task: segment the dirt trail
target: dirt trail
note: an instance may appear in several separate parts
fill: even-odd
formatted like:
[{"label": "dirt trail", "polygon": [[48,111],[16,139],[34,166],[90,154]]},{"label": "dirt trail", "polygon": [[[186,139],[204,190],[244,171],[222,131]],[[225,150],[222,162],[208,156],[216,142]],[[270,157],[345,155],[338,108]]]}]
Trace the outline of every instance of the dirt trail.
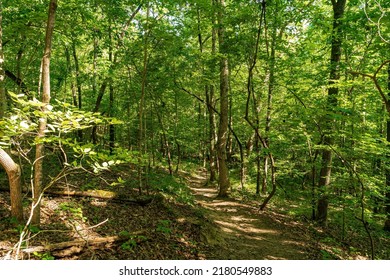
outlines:
[{"label": "dirt trail", "polygon": [[271,210],[259,211],[258,207],[241,202],[232,198],[217,199],[217,190],[213,187],[209,186],[205,186],[206,176],[206,172],[198,172],[198,174],[189,179],[190,188],[194,194],[199,205],[206,209],[206,217],[217,226],[212,232],[204,233],[209,242],[218,248],[214,254],[214,259],[285,259],[289,260],[310,259],[310,237],[303,231],[301,226],[287,217],[275,213]]}]

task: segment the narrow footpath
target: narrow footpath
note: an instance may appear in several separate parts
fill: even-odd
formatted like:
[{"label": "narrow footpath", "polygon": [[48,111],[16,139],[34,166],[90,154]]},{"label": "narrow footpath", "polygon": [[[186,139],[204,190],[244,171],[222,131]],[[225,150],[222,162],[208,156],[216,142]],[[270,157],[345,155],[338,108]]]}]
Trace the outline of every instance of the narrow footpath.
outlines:
[{"label": "narrow footpath", "polygon": [[305,232],[303,225],[294,221],[289,217],[273,212],[270,208],[262,211],[255,205],[244,203],[232,198],[217,199],[217,191],[214,186],[206,186],[207,176],[206,172],[201,171],[188,179],[190,187],[196,198],[198,205],[205,209],[206,216],[209,221],[217,226],[213,229],[207,229],[203,234],[209,243],[217,248],[214,253],[213,259],[254,260],[254,259],[275,260],[297,260],[310,259],[310,253],[313,249],[309,234]]}]

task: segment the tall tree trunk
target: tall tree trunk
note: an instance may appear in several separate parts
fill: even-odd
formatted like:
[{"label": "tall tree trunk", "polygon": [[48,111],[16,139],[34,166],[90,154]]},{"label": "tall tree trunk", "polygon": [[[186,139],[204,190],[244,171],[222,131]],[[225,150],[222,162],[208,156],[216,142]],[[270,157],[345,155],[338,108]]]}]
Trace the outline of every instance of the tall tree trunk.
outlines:
[{"label": "tall tree trunk", "polygon": [[[213,182],[216,180],[215,147],[216,138],[215,125],[215,115],[214,110],[215,106],[214,95],[214,86],[207,84],[204,87],[205,92],[206,106],[206,111],[208,114],[208,119],[209,123],[208,130],[208,158],[210,169],[210,173],[209,182]],[[198,34],[198,40],[200,53],[204,52],[202,35],[201,30],[201,23],[200,10],[198,7],[197,12]],[[213,12],[212,17],[212,43],[211,50],[213,57],[216,52],[216,30],[214,26],[215,24],[215,16]],[[207,150],[202,148],[205,155]],[[200,142],[201,147],[204,147],[201,140]],[[205,70],[203,67],[203,73]],[[214,73],[213,71],[210,72]]]},{"label": "tall tree trunk", "polygon": [[[0,164],[4,169],[8,176],[10,189],[11,209],[11,213],[12,217],[16,218],[19,222],[23,221],[22,193],[21,186],[21,177],[19,165],[17,165],[9,155],[0,147]],[[0,120],[4,117],[6,108],[6,99],[4,81],[5,76],[4,65],[4,58],[2,38],[3,33],[2,28],[2,11],[3,9],[2,0],[0,0],[0,104]]]},{"label": "tall tree trunk", "polygon": [[[75,65],[76,77],[77,96],[77,99],[78,107],[81,111],[82,107],[82,92],[80,74],[80,70],[78,58],[76,50],[76,44],[73,40],[72,45],[72,52]],[[83,132],[80,128],[77,132],[77,135],[80,142],[82,141],[83,137]]]},{"label": "tall tree trunk", "polygon": [[[265,23],[265,2],[261,2],[261,10],[259,24],[256,34],[255,48],[254,48],[253,53],[249,58],[248,72],[247,85],[247,91],[248,95],[247,99],[245,119],[255,131],[254,138],[255,136],[254,142],[256,157],[256,168],[257,172],[256,179],[256,194],[260,194],[261,172],[261,162],[260,151],[259,127],[260,121],[259,117],[260,111],[260,106],[257,99],[256,95],[254,91],[253,74],[255,67],[257,63],[257,59],[259,48],[263,21],[263,19]],[[255,124],[252,123],[249,118],[249,104],[251,97],[253,100],[253,109],[255,120]]]},{"label": "tall tree trunk", "polygon": [[[110,154],[114,154],[113,153],[115,146],[115,126],[111,124],[109,126],[109,146]],[[114,89],[113,82],[111,79],[109,89],[110,93],[109,106],[109,115],[110,117],[114,117]]]},{"label": "tall tree trunk", "polygon": [[[57,0],[51,0],[49,6],[48,17],[45,41],[45,48],[42,63],[42,103],[44,104],[41,109],[44,112],[48,111],[47,105],[50,103],[50,61],[52,41],[55,18],[55,14],[57,7]],[[36,149],[34,169],[33,192],[33,209],[32,224],[36,225],[40,225],[40,207],[43,177],[43,167],[44,147],[44,143],[36,143]],[[38,140],[44,138],[47,124],[47,118],[40,118],[38,132]]]},{"label": "tall tree trunk", "polygon": [[225,10],[225,0],[219,0],[218,19],[218,35],[220,52],[221,56],[220,61],[220,118],[218,134],[217,152],[219,165],[219,190],[218,197],[227,197],[230,185],[227,163],[226,160],[226,150],[228,127],[228,119],[229,101],[228,97],[229,83],[229,72],[227,52],[227,46],[225,42],[224,14]]},{"label": "tall tree trunk", "polygon": [[178,140],[178,125],[179,119],[178,100],[178,92],[175,92],[175,116],[174,123],[175,121],[174,130],[174,140],[176,145],[177,151],[177,159],[175,172],[177,173],[179,170],[180,163],[181,159],[181,153],[180,144]]},{"label": "tall tree trunk", "polygon": [[[22,81],[21,72],[21,64],[24,52],[25,46],[26,45],[22,44],[19,49],[17,53],[16,60],[16,76],[17,80]],[[22,90],[21,84],[19,82],[18,87],[16,92],[19,94]],[[25,35],[22,35],[22,41],[25,41]]]},{"label": "tall tree trunk", "polygon": [[209,156],[210,174],[209,181],[211,182],[215,182],[217,177],[216,175],[217,171],[216,160],[216,153],[215,148],[217,140],[215,120],[215,114],[213,108],[215,108],[215,90],[214,85],[210,85],[208,91],[206,91],[206,99],[209,117]]},{"label": "tall tree trunk", "polygon": [[[325,119],[326,134],[324,137],[324,145],[332,145],[333,141],[332,132],[334,128],[334,120],[330,117],[330,113],[337,104],[337,97],[339,90],[338,86],[334,84],[340,79],[340,63],[341,55],[342,33],[342,22],[341,18],[343,17],[346,3],[346,0],[332,0],[333,14],[333,24],[331,46],[330,68],[329,85],[328,91],[327,110],[329,112]],[[319,182],[319,189],[320,195],[317,206],[317,220],[320,224],[325,226],[327,222],[328,203],[328,197],[326,193],[326,188],[330,185],[331,177],[332,154],[331,149],[327,148],[322,151],[322,159]]]},{"label": "tall tree trunk", "polygon": [[82,109],[82,93],[80,75],[80,70],[78,58],[76,50],[76,45],[74,41],[72,43],[72,53],[75,65],[76,77],[77,96],[78,98],[78,108],[81,109]]},{"label": "tall tree trunk", "polygon": [[[390,169],[386,168],[386,183],[385,202],[386,207],[385,210],[386,214],[386,218],[384,226],[384,230],[389,231],[390,231]],[[387,69],[388,79],[387,90],[388,88],[388,96],[390,99],[390,62]],[[387,123],[387,132],[386,136],[388,142],[390,143],[390,121],[388,118]]]},{"label": "tall tree trunk", "polygon": [[[171,175],[173,175],[172,159],[171,154],[171,150],[166,133],[165,127],[163,121],[163,116],[159,114],[159,113],[157,110],[157,114],[158,120],[160,124],[162,132],[162,137],[164,148],[165,153],[167,157],[168,168],[170,176]],[[156,109],[158,110],[158,108]]]},{"label": "tall tree trunk", "polygon": [[[109,82],[109,117],[113,117],[114,115],[114,92],[113,79],[111,78]],[[110,154],[114,154],[113,153],[115,146],[115,129],[114,125],[110,124],[109,127],[109,146]],[[111,24],[110,22],[109,39],[110,43],[109,44],[109,57],[110,65],[112,65],[116,63],[116,55],[114,59],[113,57],[112,38],[112,31]]]},{"label": "tall tree trunk", "polygon": [[146,25],[146,30],[144,39],[143,60],[142,80],[141,83],[141,96],[139,102],[139,108],[138,117],[139,121],[138,138],[138,150],[139,148],[138,166],[139,191],[140,195],[142,193],[143,185],[143,160],[144,149],[145,145],[144,140],[144,125],[143,127],[144,119],[144,108],[145,98],[146,86],[148,66],[148,45],[149,25],[148,20],[149,22],[150,8],[149,3],[147,3]]},{"label": "tall tree trunk", "polygon": [[7,107],[7,101],[5,87],[4,83],[5,77],[4,60],[4,56],[2,39],[3,35],[2,24],[2,11],[3,9],[2,0],[0,0],[0,119],[4,117]]},{"label": "tall tree trunk", "polygon": [[[277,37],[277,29],[275,25],[272,30],[271,52],[269,58],[268,83],[268,92],[267,105],[265,133],[265,141],[269,147],[269,134],[271,129],[272,109],[272,105],[273,97],[275,82],[275,57],[277,40],[282,37],[283,29],[280,30],[279,37]],[[269,157],[267,154],[264,158],[264,167],[263,165],[264,170],[262,188],[262,193],[266,194],[267,190],[267,183],[269,163]]]},{"label": "tall tree trunk", "polygon": [[[106,78],[101,85],[99,91],[96,103],[94,108],[93,111],[95,113],[99,111],[100,105],[104,95],[106,89],[109,81],[109,78]],[[91,135],[92,141],[93,144],[96,145],[98,141],[97,136],[97,125],[93,126]]]},{"label": "tall tree trunk", "polygon": [[98,37],[96,34],[98,32],[94,31],[93,36],[93,64],[92,62],[93,67],[92,84],[92,90],[94,98],[96,97],[97,93],[97,64],[98,52],[98,48],[99,44]]},{"label": "tall tree trunk", "polygon": [[67,63],[67,71],[70,75],[70,79],[71,81],[70,85],[72,96],[72,104],[77,107],[77,98],[76,85],[75,85],[73,72],[71,62],[69,50],[66,46],[65,48],[65,52]]},{"label": "tall tree trunk", "polygon": [[[209,116],[209,157],[210,173],[209,182],[215,182],[217,177],[217,168],[216,149],[217,135],[216,131],[215,114],[214,109],[216,104],[215,99],[215,88],[213,84],[210,84],[206,93],[206,98],[207,108]],[[217,34],[215,26],[215,12],[212,15],[212,31],[211,29],[212,35],[212,41],[211,52],[213,59],[216,54],[216,48]],[[215,67],[213,62],[211,67]],[[211,72],[214,73],[213,69]]]}]

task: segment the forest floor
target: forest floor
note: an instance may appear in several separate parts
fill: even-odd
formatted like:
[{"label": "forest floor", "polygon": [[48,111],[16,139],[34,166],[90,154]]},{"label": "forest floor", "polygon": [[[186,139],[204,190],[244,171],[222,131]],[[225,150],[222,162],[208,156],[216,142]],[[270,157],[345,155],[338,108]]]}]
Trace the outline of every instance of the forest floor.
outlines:
[{"label": "forest floor", "polygon": [[[336,244],[328,246],[322,241],[328,238],[326,233],[304,221],[298,221],[271,205],[263,211],[259,211],[259,202],[254,200],[245,200],[234,198],[216,198],[217,191],[215,187],[207,184],[207,174],[202,168],[193,173],[181,172],[174,178],[186,187],[182,191],[190,190],[194,199],[192,203],[180,203],[163,192],[150,192],[151,199],[131,200],[104,199],[86,196],[79,197],[48,194],[42,204],[42,222],[40,228],[30,227],[30,233],[21,243],[20,252],[16,253],[15,246],[18,242],[22,227],[16,226],[9,217],[9,193],[0,191],[0,259],[14,258],[31,259],[210,259],[271,259],[356,259],[367,258],[361,254],[349,255],[331,253]],[[85,186],[103,189],[103,185],[88,176],[78,176],[67,178],[67,186]],[[119,175],[123,178],[136,176],[125,169],[118,172],[105,174],[104,182],[115,181]],[[115,191],[128,194],[130,189],[118,186]],[[157,181],[167,185],[163,178],[168,178],[164,170]],[[134,188],[132,195],[137,198],[137,193]],[[29,214],[26,206],[26,217]],[[112,189],[106,184],[106,189]]]}]

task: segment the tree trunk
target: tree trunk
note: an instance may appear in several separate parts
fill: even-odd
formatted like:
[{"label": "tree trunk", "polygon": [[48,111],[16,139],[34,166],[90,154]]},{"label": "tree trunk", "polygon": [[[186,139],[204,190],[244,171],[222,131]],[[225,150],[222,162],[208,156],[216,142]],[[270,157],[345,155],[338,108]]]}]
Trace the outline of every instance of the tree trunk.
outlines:
[{"label": "tree trunk", "polygon": [[181,157],[181,153],[180,144],[178,140],[178,125],[179,119],[178,100],[178,92],[175,92],[175,106],[174,131],[174,141],[176,145],[177,151],[177,159],[175,172],[177,173],[179,170],[180,163]]},{"label": "tree trunk", "polygon": [[[157,105],[159,104],[155,104],[154,108],[155,107],[158,120],[159,123],[161,128],[162,142],[164,153],[167,157],[168,168],[170,176],[171,175],[173,175],[173,166],[172,162],[171,149],[168,139],[166,131],[164,124],[163,119],[164,112],[160,111],[163,110]],[[163,103],[162,100],[161,103]]]},{"label": "tree trunk", "polygon": [[260,194],[261,178],[261,166],[260,147],[260,142],[258,137],[256,133],[255,138],[255,146],[256,160],[255,158],[256,164],[256,195],[258,195]]},{"label": "tree trunk", "polygon": [[[254,137],[256,158],[256,169],[257,173],[256,178],[256,195],[260,194],[261,172],[260,142],[259,131],[259,127],[260,121],[259,117],[260,111],[260,106],[257,100],[255,92],[254,93],[253,74],[254,70],[257,63],[257,59],[259,48],[263,21],[263,19],[265,23],[265,2],[261,2],[261,10],[259,24],[256,35],[255,47],[252,54],[249,58],[248,72],[247,85],[247,98],[245,118],[246,120],[255,131]],[[255,121],[254,125],[249,118],[249,104],[252,97],[253,99],[253,109]]]},{"label": "tree trunk", "polygon": [[[16,77],[18,81],[22,81],[21,74],[21,62],[23,57],[25,46],[24,42],[20,47],[17,53],[16,60]],[[18,86],[17,90],[16,91],[18,95],[22,90],[22,87],[20,83],[19,82]],[[22,35],[22,41],[24,41],[26,40],[25,35]]]},{"label": "tree trunk", "polygon": [[77,99],[76,84],[75,86],[73,71],[71,63],[70,54],[69,50],[66,46],[65,50],[65,54],[67,63],[67,71],[69,75],[70,73],[70,81],[71,79],[70,87],[72,95],[72,102],[73,106],[77,107]]},{"label": "tree trunk", "polygon": [[[386,218],[384,226],[384,230],[389,231],[390,231],[390,169],[386,167],[386,183],[385,202],[385,206],[386,204],[385,210],[386,214]],[[387,87],[388,91],[388,95],[390,98],[390,64],[389,62],[387,71],[388,77],[388,82]],[[390,121],[388,118],[387,123],[387,142],[389,142],[390,144]]]},{"label": "tree trunk", "polygon": [[215,156],[216,158],[215,146],[216,140],[217,142],[216,135],[215,114],[213,108],[215,107],[214,94],[215,96],[214,90],[214,86],[210,84],[208,92],[207,90],[206,93],[206,101],[208,110],[209,118],[209,156],[210,174],[209,181],[211,182],[215,182],[216,180],[216,163]]},{"label": "tree trunk", "polygon": [[[72,52],[75,65],[76,77],[77,97],[78,108],[81,110],[82,108],[82,92],[80,76],[80,70],[79,63],[76,50],[76,45],[74,41],[72,43]],[[82,142],[83,137],[83,133],[81,129],[80,128],[77,132],[77,135],[80,142]],[[75,93],[74,96],[76,96]]]},{"label": "tree trunk", "polygon": [[148,38],[149,32],[148,28],[149,28],[148,24],[150,12],[150,8],[149,3],[147,3],[146,22],[147,26],[146,27],[144,40],[143,59],[142,81],[141,82],[141,94],[139,102],[139,107],[138,118],[139,122],[138,137],[138,147],[139,151],[138,162],[138,169],[139,189],[139,193],[142,194],[143,184],[143,163],[144,145],[145,147],[144,140],[144,131],[143,127],[144,119],[144,108],[145,98],[146,86],[148,66]]},{"label": "tree trunk", "polygon": [[[115,146],[115,126],[111,124],[109,126],[109,146],[110,154],[114,154],[113,153]],[[110,117],[114,117],[114,89],[112,80],[111,79],[109,89],[110,93],[109,112],[110,110],[109,115]]]},{"label": "tree trunk", "polygon": [[[209,91],[206,91],[206,97],[207,107],[209,115],[209,156],[210,171],[210,175],[209,182],[215,182],[217,177],[217,166],[216,149],[217,135],[216,131],[215,114],[214,109],[216,104],[215,99],[215,88],[213,84],[210,84]],[[212,19],[212,41],[211,52],[213,58],[216,54],[216,45],[217,37],[215,25],[215,16],[213,12]],[[214,71],[211,72],[214,73]]]},{"label": "tree trunk", "polygon": [[4,117],[6,109],[7,109],[7,101],[4,83],[5,77],[4,60],[4,56],[2,38],[3,33],[2,26],[2,11],[3,9],[2,4],[2,0],[0,0],[0,119]]},{"label": "tree trunk", "polygon": [[[333,138],[331,134],[334,128],[333,122],[334,122],[330,114],[334,107],[337,106],[337,97],[339,89],[337,85],[333,85],[340,79],[339,69],[340,65],[342,36],[342,23],[341,18],[343,17],[346,3],[346,0],[332,0],[333,14],[333,24],[331,46],[330,71],[327,106],[327,111],[329,112],[325,119],[325,128],[324,145],[329,146],[333,144]],[[328,202],[328,198],[326,193],[326,189],[329,185],[331,180],[331,175],[332,153],[330,149],[327,148],[322,151],[322,162],[318,187],[319,187],[320,196],[318,200],[317,209],[317,220],[320,224],[325,226],[327,221]]]},{"label": "tree trunk", "polygon": [[21,174],[19,165],[15,163],[11,157],[2,149],[0,147],[0,164],[5,170],[8,176],[10,188],[11,212],[12,217],[16,218],[20,222],[24,221],[23,220],[22,193],[21,182]]},{"label": "tree trunk", "polygon": [[[48,111],[47,105],[50,103],[50,61],[52,40],[55,20],[55,14],[57,7],[57,0],[51,0],[49,6],[48,17],[45,41],[45,48],[42,63],[42,84],[43,88],[42,93],[42,103],[44,103],[41,109],[44,113]],[[33,192],[33,209],[32,224],[36,225],[40,225],[40,202],[42,189],[43,173],[44,144],[38,142],[36,145],[36,149],[34,169]],[[40,118],[38,132],[38,140],[44,138],[47,124],[47,118]]]},{"label": "tree trunk", "polygon": [[[214,110],[215,106],[214,93],[214,85],[210,84],[211,85],[205,85],[204,90],[205,88],[206,109],[207,109],[209,125],[208,130],[208,151],[209,155],[208,158],[210,169],[210,173],[209,182],[214,182],[216,179],[216,166],[215,159],[216,155],[215,148],[216,139],[215,122],[215,115]],[[212,56],[215,56],[216,52],[216,30],[214,26],[215,24],[215,17],[213,13],[212,18],[212,43],[211,48]],[[197,11],[198,25],[198,41],[199,45],[200,53],[203,53],[203,41],[202,37],[200,24],[201,24],[200,14],[200,10],[198,7]],[[215,67],[212,64],[211,68]],[[215,71],[211,70],[212,74]]]},{"label": "tree trunk", "polygon": [[[265,137],[265,141],[269,147],[269,134],[271,129],[272,109],[273,96],[275,83],[275,57],[277,40],[278,40],[276,27],[272,27],[272,32],[271,53],[269,59],[268,88],[267,109],[266,116]],[[264,195],[267,191],[268,167],[269,169],[269,157],[267,154],[264,158],[264,172],[263,177],[262,192]],[[278,37],[282,37],[283,31],[282,28]]]},{"label": "tree trunk", "polygon": [[[109,84],[109,117],[113,117],[114,115],[114,92],[113,79],[110,79]],[[114,125],[110,124],[109,127],[109,146],[110,154],[114,154],[113,153],[115,146],[115,129]],[[109,57],[110,65],[116,64],[116,56],[115,58],[113,57],[112,38],[112,31],[111,24],[110,22],[109,39],[110,43],[109,48]]]},{"label": "tree trunk", "polygon": [[218,34],[220,53],[221,56],[220,61],[220,118],[218,134],[217,152],[219,165],[219,190],[218,197],[227,197],[230,185],[227,163],[226,160],[226,150],[228,127],[228,117],[229,101],[228,97],[229,81],[229,72],[227,52],[226,50],[227,48],[225,41],[224,16],[225,4],[224,0],[219,0],[218,23]]},{"label": "tree trunk", "polygon": [[[19,165],[17,165],[9,155],[0,147],[0,164],[5,170],[8,176],[10,189],[11,209],[11,213],[12,217],[16,218],[19,222],[23,221],[22,193],[21,186],[21,177]],[[2,39],[2,1],[0,0],[0,107],[0,120],[5,116],[6,104],[6,99],[4,81],[5,76],[4,65],[4,57]]]}]

